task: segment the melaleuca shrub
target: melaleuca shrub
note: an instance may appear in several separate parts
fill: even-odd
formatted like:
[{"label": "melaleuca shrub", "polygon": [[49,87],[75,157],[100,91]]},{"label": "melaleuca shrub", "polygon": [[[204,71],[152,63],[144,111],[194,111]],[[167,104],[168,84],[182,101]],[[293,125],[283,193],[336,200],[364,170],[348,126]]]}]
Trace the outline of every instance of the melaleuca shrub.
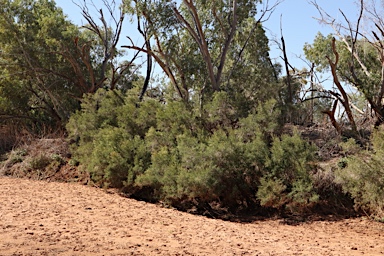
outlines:
[{"label": "melaleuca shrub", "polygon": [[117,127],[106,127],[99,130],[93,141],[93,149],[86,161],[83,161],[91,175],[91,178],[96,182],[105,187],[115,187],[119,188],[124,187],[132,187],[137,176],[145,171],[150,163],[150,155],[145,146],[145,142],[137,135],[133,136],[127,133],[124,129]]},{"label": "melaleuca shrub", "polygon": [[[342,186],[343,190],[351,195],[354,200],[355,208],[359,209],[376,216],[377,217],[384,218],[384,170],[383,166],[384,152],[384,131],[381,128],[373,133],[371,138],[372,144],[372,150],[363,150],[357,151],[358,146],[354,145],[352,154],[344,158],[345,165],[340,165],[338,170],[336,172],[336,179]],[[351,141],[348,141],[349,151],[351,147]]]},{"label": "melaleuca shrub", "polygon": [[267,101],[263,104],[258,105],[255,112],[246,118],[254,121],[258,128],[265,136],[271,136],[279,131],[282,126],[281,121],[281,111],[276,100],[272,99]]},{"label": "melaleuca shrub", "polygon": [[[266,104],[261,104],[257,107],[255,112],[248,115],[245,118],[241,118],[238,123],[238,129],[236,129],[236,132],[241,138],[244,142],[257,141],[261,141],[270,145],[274,134],[278,134],[281,129],[281,125],[279,122],[279,117],[281,113],[279,109],[277,108],[275,100],[270,100],[264,103]],[[266,161],[270,154],[268,145],[268,154],[263,154],[264,160]]]},{"label": "melaleuca shrub", "polygon": [[219,202],[223,205],[233,207],[255,203],[255,195],[269,152],[268,143],[265,134],[272,135],[278,124],[268,117],[279,115],[273,100],[260,107],[255,114],[242,118],[232,106],[231,101],[226,92],[218,92],[213,95],[213,100],[204,105],[202,111],[197,111],[194,107],[181,102],[171,100],[161,107],[156,114],[157,122],[156,128],[150,128],[145,136],[146,145],[151,152],[151,165],[144,173],[137,178],[136,185],[150,187],[154,190],[154,194],[159,199],[175,203],[186,200],[204,203],[215,201]]},{"label": "melaleuca shrub", "polygon": [[[89,169],[87,167],[91,160],[90,157],[94,149],[93,140],[97,137],[99,130],[105,127],[117,127],[117,109],[123,105],[124,101],[120,99],[124,96],[118,92],[115,93],[104,89],[100,89],[94,94],[90,94],[84,97],[81,105],[81,109],[71,116],[66,126],[68,133],[68,137],[71,143],[71,149],[73,157],[76,161],[80,162],[85,169]],[[93,175],[96,179],[100,175]]]},{"label": "melaleuca shrub", "polygon": [[171,198],[177,198],[177,186],[176,182],[177,176],[179,172],[179,163],[177,153],[174,148],[170,148],[165,146],[151,152],[151,164],[147,170],[136,179],[136,185],[140,187],[146,187],[151,189],[154,199],[167,201]]},{"label": "melaleuca shrub", "polygon": [[87,171],[89,171],[94,182],[103,186],[120,187],[128,187],[133,186],[136,176],[144,171],[150,164],[150,153],[146,148],[144,140],[144,136],[151,126],[156,126],[156,113],[160,103],[150,99],[144,101],[139,104],[137,98],[133,96],[126,96],[120,92],[100,89],[93,95],[87,96],[82,104],[81,110],[74,114],[71,118],[67,126],[69,137],[73,142],[73,155]]},{"label": "melaleuca shrub", "polygon": [[204,105],[203,113],[204,117],[203,121],[205,125],[206,129],[213,131],[213,130],[218,129],[222,129],[231,128],[235,123],[241,114],[234,106],[232,101],[233,99],[229,96],[227,92],[221,91],[213,93],[212,99],[209,103]]},{"label": "melaleuca shrub", "polygon": [[[192,201],[201,203],[218,202],[223,206],[235,208],[240,205],[245,206],[256,203],[255,195],[260,179],[263,175],[265,166],[270,153],[266,133],[272,133],[277,124],[260,127],[262,116],[268,114],[274,114],[272,104],[261,112],[236,121],[235,127],[229,124],[231,119],[225,113],[209,114],[229,107],[225,94],[216,94],[215,101],[202,117],[197,115],[193,109],[188,109],[186,105],[180,102],[171,102],[163,106],[157,114],[157,129],[150,128],[145,137],[146,144],[151,153],[151,166],[141,175],[137,179],[137,184],[141,186],[152,187],[157,198],[172,203],[184,201]],[[215,124],[207,127],[208,123]],[[224,118],[224,123],[219,122]]]},{"label": "melaleuca shrub", "polygon": [[152,149],[152,164],[148,170],[138,178],[137,182],[143,186],[153,186],[158,196],[163,200],[175,203],[187,200],[201,203],[220,202],[222,206],[235,207],[241,205],[247,205],[254,202],[257,187],[268,151],[267,145],[258,135],[251,139],[245,139],[246,132],[241,132],[230,129],[228,131],[216,130],[211,136],[207,136],[203,131],[202,134],[187,132],[178,135],[173,138],[163,139],[170,134],[151,129],[148,133],[146,138]]},{"label": "melaleuca shrub", "polygon": [[274,138],[270,151],[270,157],[266,165],[268,171],[264,173],[257,196],[262,205],[278,208],[285,206],[306,206],[318,200],[318,196],[315,191],[312,181],[312,175],[316,170],[316,165],[314,164],[316,148],[305,141],[295,132],[294,136],[284,135]]},{"label": "melaleuca shrub", "polygon": [[265,162],[268,156],[268,146],[260,135],[256,133],[251,139],[243,137],[247,132],[243,130],[244,126],[234,130],[224,131],[220,130],[216,131],[208,141],[207,154],[212,163],[211,164],[212,167],[210,176],[213,181],[212,188],[215,193],[223,204],[230,207],[235,207],[240,204],[247,206],[255,203],[254,197],[260,179],[265,167]]},{"label": "melaleuca shrub", "polygon": [[273,178],[262,177],[260,180],[260,184],[258,188],[257,194],[258,200],[259,198],[261,206],[276,208],[281,208],[287,201],[287,196],[286,192],[287,186],[283,184],[283,182],[281,179]]},{"label": "melaleuca shrub", "polygon": [[201,162],[206,152],[204,149],[205,147],[203,143],[199,143],[197,139],[189,134],[179,134],[172,145],[165,145],[152,152],[152,165],[138,180],[138,184],[154,187],[156,195],[163,200],[176,203],[183,200],[191,200],[194,198],[202,198],[209,201],[214,197],[214,193],[210,193],[209,178],[205,176],[205,172],[210,170],[210,168],[202,168],[206,163]]},{"label": "melaleuca shrub", "polygon": [[162,105],[154,115],[156,118],[156,128],[152,127],[148,130],[145,136],[146,145],[151,154],[151,165],[145,173],[139,176],[136,182],[138,186],[152,188],[154,196],[158,199],[173,201],[180,200],[184,195],[181,191],[178,179],[181,168],[181,155],[178,148],[178,144],[182,137],[197,138],[197,134],[200,130],[198,121],[192,110],[187,107],[185,103],[171,100],[166,104]]},{"label": "melaleuca shrub", "polygon": [[158,110],[156,114],[157,122],[157,129],[160,131],[168,134],[174,138],[178,135],[187,132],[193,133],[199,130],[200,123],[196,114],[191,107],[184,103],[186,102],[170,100],[162,108]]},{"label": "melaleuca shrub", "polygon": [[180,152],[180,144],[183,145],[183,141],[189,139],[192,152],[195,147],[199,146],[199,142],[195,144],[191,142],[197,140],[198,134],[201,131],[199,123],[192,110],[187,107],[183,102],[173,101],[171,100],[158,109],[157,113],[155,114],[157,123],[155,128],[153,127],[148,130],[145,136],[146,145],[151,153],[151,164],[144,174],[138,177],[136,184],[139,186],[149,187],[153,189],[153,194],[156,198],[171,202],[179,201],[186,196],[185,187],[183,189],[180,181],[180,174],[183,168],[183,153]]},{"label": "melaleuca shrub", "polygon": [[116,109],[117,121],[117,126],[123,128],[128,134],[141,136],[139,137],[144,138],[148,130],[152,127],[157,127],[157,114],[161,109],[161,105],[158,100],[154,99],[146,98],[144,101],[140,102],[137,101],[137,97],[128,96],[124,98],[125,103],[120,107]]},{"label": "melaleuca shrub", "polygon": [[[66,126],[68,132],[68,136],[71,141],[76,142],[75,146],[83,146],[88,143],[91,143],[98,130],[104,126],[117,126],[117,108],[121,107],[124,104],[123,95],[119,92],[108,91],[104,89],[100,89],[94,94],[87,95],[82,99],[81,109],[72,115]],[[84,154],[85,155],[90,154],[86,148],[84,153],[81,153],[82,149],[77,150],[80,155]]]}]

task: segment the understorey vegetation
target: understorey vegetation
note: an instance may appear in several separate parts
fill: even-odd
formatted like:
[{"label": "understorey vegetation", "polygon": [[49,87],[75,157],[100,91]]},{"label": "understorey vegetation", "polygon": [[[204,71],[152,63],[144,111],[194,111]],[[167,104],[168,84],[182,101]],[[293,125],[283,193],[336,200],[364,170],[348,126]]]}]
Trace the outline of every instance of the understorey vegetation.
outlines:
[{"label": "understorey vegetation", "polygon": [[[384,158],[383,103],[384,93],[382,27],[383,21],[363,3],[371,1],[359,1],[360,19],[355,23],[345,17],[346,26],[335,26],[335,21],[323,19],[323,23],[338,28],[332,36],[317,35],[313,43],[304,46],[305,55],[311,66],[301,69],[292,67],[287,57],[283,38],[281,39],[282,63],[275,62],[269,56],[269,40],[263,23],[281,2],[237,0],[229,1],[181,1],[177,4],[162,0],[153,0],[113,1],[104,1],[103,9],[95,10],[84,1],[75,1],[87,23],[80,27],[71,23],[53,1],[0,0],[0,122],[1,174],[39,179],[77,181],[101,187],[118,189],[128,196],[190,211],[220,213],[290,214],[304,216],[313,213],[336,214],[365,214],[381,220],[384,216],[384,172],[382,164]],[[127,19],[132,20],[143,43],[137,44],[125,25]],[[359,31],[361,19],[373,22],[372,36]],[[317,78],[324,72],[330,72],[334,86],[331,90]],[[120,47],[122,35],[129,38],[128,43]],[[313,7],[326,16],[323,9],[314,2]],[[49,143],[55,146],[48,150]]]},{"label": "understorey vegetation", "polygon": [[[292,135],[280,134],[278,123],[265,123],[268,118],[265,113],[278,116],[280,112],[274,102],[267,103],[243,117],[234,109],[226,92],[214,93],[214,99],[202,110],[197,110],[178,101],[170,101],[164,104],[154,99],[148,99],[139,103],[136,97],[128,96],[102,89],[82,103],[82,110],[73,115],[67,126],[69,137],[73,142],[74,156],[90,174],[93,182],[102,187],[118,187],[129,193],[145,189],[153,199],[160,200],[172,205],[190,202],[201,204],[217,203],[232,210],[260,205],[279,209],[288,205],[298,205],[307,206],[318,201],[319,197],[313,184],[313,175],[317,172],[316,155],[316,147],[301,138],[296,130]],[[224,113],[232,112],[230,117],[214,118],[219,106]],[[94,98],[100,99],[100,103],[95,110]]]}]

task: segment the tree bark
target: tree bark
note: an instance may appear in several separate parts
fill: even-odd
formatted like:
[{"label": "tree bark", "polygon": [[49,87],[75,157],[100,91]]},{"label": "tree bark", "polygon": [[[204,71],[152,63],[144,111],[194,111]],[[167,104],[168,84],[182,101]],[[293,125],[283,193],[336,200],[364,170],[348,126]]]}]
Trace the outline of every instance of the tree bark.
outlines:
[{"label": "tree bark", "polygon": [[340,92],[342,96],[342,100],[341,103],[345,109],[348,119],[351,124],[352,131],[357,134],[357,129],[356,125],[350,105],[348,96],[346,92],[340,82],[337,75],[337,66],[339,59],[339,55],[336,49],[336,42],[335,44],[336,39],[334,37],[332,40],[332,50],[335,57],[335,62],[331,62],[333,61],[327,56],[327,58],[331,68],[331,72],[333,77],[333,80],[335,84]]}]

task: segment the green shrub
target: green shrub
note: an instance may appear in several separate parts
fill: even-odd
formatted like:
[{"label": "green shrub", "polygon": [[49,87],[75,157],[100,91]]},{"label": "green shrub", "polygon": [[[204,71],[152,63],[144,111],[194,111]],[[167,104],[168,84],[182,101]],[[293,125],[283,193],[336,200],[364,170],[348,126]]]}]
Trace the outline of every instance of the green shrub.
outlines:
[{"label": "green shrub", "polygon": [[65,164],[65,160],[63,159],[61,155],[57,154],[52,154],[51,157],[52,160],[60,164],[60,165]]},{"label": "green shrub", "polygon": [[212,101],[205,105],[204,109],[204,113],[206,118],[204,120],[207,126],[207,128],[211,130],[220,128],[224,129],[232,127],[232,126],[237,117],[238,118],[239,114],[232,104],[230,96],[226,92],[222,91],[220,92],[216,92],[213,96]]},{"label": "green shrub", "polygon": [[6,161],[8,166],[11,166],[17,163],[19,163],[23,162],[27,154],[27,151],[24,149],[16,149],[18,150],[14,150],[8,153],[7,157],[7,161]]},{"label": "green shrub", "polygon": [[316,171],[315,158],[315,154],[316,148],[312,146],[301,138],[296,131],[293,136],[284,135],[280,138],[275,138],[272,144],[270,157],[266,165],[268,171],[264,173],[263,179],[261,179],[259,190],[257,196],[263,206],[268,206],[276,208],[280,208],[286,205],[300,205],[304,207],[318,200],[318,196],[315,191],[312,180],[312,174]]},{"label": "green shrub", "polygon": [[215,192],[224,203],[230,206],[236,206],[236,204],[248,204],[252,203],[261,176],[264,170],[266,160],[268,156],[268,147],[261,136],[255,135],[251,140],[247,140],[241,135],[245,133],[242,127],[234,131],[232,130],[227,134],[219,129],[210,139],[206,153],[210,156],[213,168],[211,174],[212,178],[215,182],[214,187]]},{"label": "green shrub", "polygon": [[342,166],[337,170],[336,175],[338,181],[342,186],[344,191],[350,194],[354,200],[355,206],[357,209],[361,209],[371,214],[383,217],[384,215],[384,170],[383,166],[384,152],[384,133],[381,129],[373,133],[372,138],[372,145],[373,151],[365,150],[359,151],[361,152],[354,151],[355,154],[346,157],[345,165]]},{"label": "green shrub", "polygon": [[351,138],[350,137],[347,141],[339,143],[342,149],[344,155],[346,156],[350,155],[354,155],[360,152],[363,149],[356,143],[355,139]]},{"label": "green shrub", "polygon": [[312,188],[311,173],[315,168],[313,162],[315,149],[301,139],[298,134],[273,138],[280,125],[276,120],[280,113],[276,108],[276,102],[271,100],[254,109],[254,113],[242,116],[232,106],[230,97],[224,92],[214,93],[212,101],[207,103],[200,109],[180,101],[170,100],[165,104],[149,99],[139,103],[136,98],[100,89],[94,96],[89,96],[84,102],[81,110],[72,117],[67,127],[70,138],[75,142],[74,157],[90,172],[92,180],[102,186],[109,186],[123,188],[131,192],[141,188],[150,190],[151,199],[163,200],[173,204],[179,204],[185,202],[195,202],[206,205],[214,201],[233,210],[258,205],[258,198],[262,205],[278,208],[291,203],[305,205],[316,200],[316,194]]},{"label": "green shrub", "polygon": [[69,165],[74,166],[79,166],[79,164],[80,164],[78,160],[72,158],[72,160],[71,158],[68,162]]},{"label": "green shrub", "polygon": [[150,156],[146,149],[143,138],[149,128],[156,124],[156,112],[160,104],[153,100],[143,101],[139,106],[137,98],[130,96],[125,96],[120,92],[100,89],[93,95],[88,95],[82,104],[82,109],[72,116],[67,126],[69,137],[74,143],[72,148],[74,157],[74,161],[79,161],[91,175],[92,180],[101,186],[122,187],[128,187],[133,186],[136,176],[144,171],[150,163]]},{"label": "green shrub", "polygon": [[293,182],[291,191],[288,195],[288,196],[292,201],[294,205],[304,206],[304,207],[309,205],[314,202],[318,202],[319,196],[315,191],[313,184],[304,179],[300,179],[294,182]]},{"label": "green shrub", "polygon": [[348,164],[348,158],[344,157],[340,158],[337,164],[338,168],[345,168]]},{"label": "green shrub", "polygon": [[21,156],[16,154],[14,155],[13,155],[9,158],[8,163],[8,165],[14,165],[14,164],[23,162],[23,159],[25,159]]},{"label": "green shrub", "polygon": [[[117,108],[121,107],[124,103],[123,96],[117,92],[108,91],[104,89],[100,89],[94,94],[85,95],[81,105],[81,110],[72,115],[66,126],[69,139],[76,143],[75,146],[79,146],[81,147],[88,143],[91,143],[95,135],[100,128],[107,126],[117,126]],[[85,150],[84,154],[89,154],[90,150]]]},{"label": "green shrub", "polygon": [[81,161],[87,166],[87,168],[93,180],[100,183],[100,185],[114,187],[132,186],[135,180],[136,176],[144,171],[150,162],[150,158],[145,148],[143,140],[137,135],[133,137],[122,128],[110,127],[106,127],[99,130],[93,141],[93,149],[87,160],[86,158]]},{"label": "green shrub", "polygon": [[220,202],[223,206],[234,207],[238,205],[247,205],[253,201],[266,156],[268,155],[268,147],[260,137],[247,141],[242,136],[246,132],[217,130],[210,136],[194,136],[190,133],[181,134],[172,139],[164,140],[162,136],[168,136],[168,134],[150,130],[147,136],[147,143],[152,144],[152,164],[148,170],[137,179],[139,185],[150,186],[154,188],[158,197],[164,200],[173,202],[187,200],[196,200],[201,203],[208,203],[214,201]]},{"label": "green shrub", "polygon": [[142,175],[138,178],[137,183],[142,186],[149,186],[153,188],[157,197],[163,200],[173,202],[200,197],[204,194],[215,196],[211,193],[205,192],[208,186],[204,185],[209,180],[203,178],[203,171],[201,168],[204,164],[202,162],[206,147],[195,138],[186,134],[181,134],[175,138],[170,138],[169,133],[150,130],[147,137],[147,143],[151,145],[152,150],[151,165],[149,169]]},{"label": "green shrub", "polygon": [[287,188],[283,183],[283,181],[279,179],[274,179],[270,178],[268,179],[264,177],[260,179],[260,184],[259,188],[257,192],[257,196],[259,199],[262,206],[277,208],[279,208],[283,206],[286,202],[286,194],[285,192]]},{"label": "green shrub", "polygon": [[198,116],[194,113],[192,109],[188,108],[185,103],[177,101],[169,101],[166,105],[158,109],[156,115],[157,129],[164,134],[168,134],[167,137],[175,139],[179,134],[190,133],[196,133],[200,132],[200,125]]},{"label": "green shrub", "polygon": [[49,157],[45,155],[38,155],[30,160],[30,168],[33,170],[42,170],[46,167],[53,161],[52,158]]}]

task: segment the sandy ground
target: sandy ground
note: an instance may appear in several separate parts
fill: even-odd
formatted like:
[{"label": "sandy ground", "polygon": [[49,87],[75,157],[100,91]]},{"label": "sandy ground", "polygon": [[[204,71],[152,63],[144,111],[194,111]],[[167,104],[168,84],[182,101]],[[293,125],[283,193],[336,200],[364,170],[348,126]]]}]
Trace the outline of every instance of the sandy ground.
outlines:
[{"label": "sandy ground", "polygon": [[257,221],[252,223],[238,223],[212,219],[200,216],[196,216],[159,206],[124,198],[114,193],[109,193],[103,190],[78,184],[58,183],[6,178],[0,178],[0,255],[204,255],[384,255],[384,224],[368,221],[362,218],[337,221],[320,221],[292,226],[285,224],[278,220]]}]

